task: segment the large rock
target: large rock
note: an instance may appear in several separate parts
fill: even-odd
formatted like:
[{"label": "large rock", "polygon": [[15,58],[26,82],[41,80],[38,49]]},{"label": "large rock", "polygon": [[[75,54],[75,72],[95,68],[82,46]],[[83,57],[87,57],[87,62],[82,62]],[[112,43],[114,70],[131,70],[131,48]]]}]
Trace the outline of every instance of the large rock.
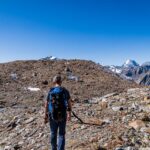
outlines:
[{"label": "large rock", "polygon": [[134,128],[135,130],[139,130],[140,128],[145,127],[145,123],[141,120],[134,120],[136,121],[131,121],[129,124],[129,126]]}]

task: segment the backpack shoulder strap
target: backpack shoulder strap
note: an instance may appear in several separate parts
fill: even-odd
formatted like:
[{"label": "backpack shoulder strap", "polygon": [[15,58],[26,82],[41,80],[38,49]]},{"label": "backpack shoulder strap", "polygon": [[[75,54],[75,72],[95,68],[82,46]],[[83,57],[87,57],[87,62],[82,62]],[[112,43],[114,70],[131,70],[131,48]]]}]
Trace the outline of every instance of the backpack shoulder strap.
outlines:
[{"label": "backpack shoulder strap", "polygon": [[50,94],[55,88],[56,87],[51,87],[49,91]]},{"label": "backpack shoulder strap", "polygon": [[64,88],[66,87],[61,87],[61,88],[63,91],[64,93],[66,89]]},{"label": "backpack shoulder strap", "polygon": [[65,98],[68,103],[69,98],[70,100],[70,95],[68,91],[65,87],[62,87],[63,93],[65,94]]}]

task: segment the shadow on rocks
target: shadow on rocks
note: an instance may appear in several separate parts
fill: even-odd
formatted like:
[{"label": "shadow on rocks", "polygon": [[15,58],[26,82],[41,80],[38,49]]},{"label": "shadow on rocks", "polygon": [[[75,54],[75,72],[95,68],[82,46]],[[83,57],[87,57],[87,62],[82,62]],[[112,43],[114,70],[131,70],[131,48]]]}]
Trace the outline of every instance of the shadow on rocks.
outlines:
[{"label": "shadow on rocks", "polygon": [[108,150],[106,148],[100,147],[96,150]]}]

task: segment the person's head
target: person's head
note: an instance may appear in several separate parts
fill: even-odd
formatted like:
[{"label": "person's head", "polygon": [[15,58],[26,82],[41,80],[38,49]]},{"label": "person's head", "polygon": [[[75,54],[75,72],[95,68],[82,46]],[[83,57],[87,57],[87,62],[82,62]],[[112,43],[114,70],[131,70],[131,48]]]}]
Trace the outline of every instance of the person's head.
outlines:
[{"label": "person's head", "polygon": [[62,79],[60,75],[57,75],[53,77],[53,84],[56,84],[61,85],[62,83]]}]

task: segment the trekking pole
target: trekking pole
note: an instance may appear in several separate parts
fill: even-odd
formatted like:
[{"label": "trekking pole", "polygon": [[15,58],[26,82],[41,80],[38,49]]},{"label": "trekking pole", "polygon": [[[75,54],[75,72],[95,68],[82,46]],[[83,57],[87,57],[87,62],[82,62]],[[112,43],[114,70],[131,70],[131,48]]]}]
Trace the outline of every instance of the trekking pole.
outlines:
[{"label": "trekking pole", "polygon": [[84,121],[77,116],[73,110],[72,112],[73,116],[78,119],[81,124],[84,124]]},{"label": "trekking pole", "polygon": [[100,126],[104,124],[103,122],[101,125],[94,123],[88,122],[90,123],[86,122],[85,122],[76,115],[75,112],[72,111],[73,116],[78,119],[81,124],[86,124],[92,126],[90,125],[95,126]]}]

